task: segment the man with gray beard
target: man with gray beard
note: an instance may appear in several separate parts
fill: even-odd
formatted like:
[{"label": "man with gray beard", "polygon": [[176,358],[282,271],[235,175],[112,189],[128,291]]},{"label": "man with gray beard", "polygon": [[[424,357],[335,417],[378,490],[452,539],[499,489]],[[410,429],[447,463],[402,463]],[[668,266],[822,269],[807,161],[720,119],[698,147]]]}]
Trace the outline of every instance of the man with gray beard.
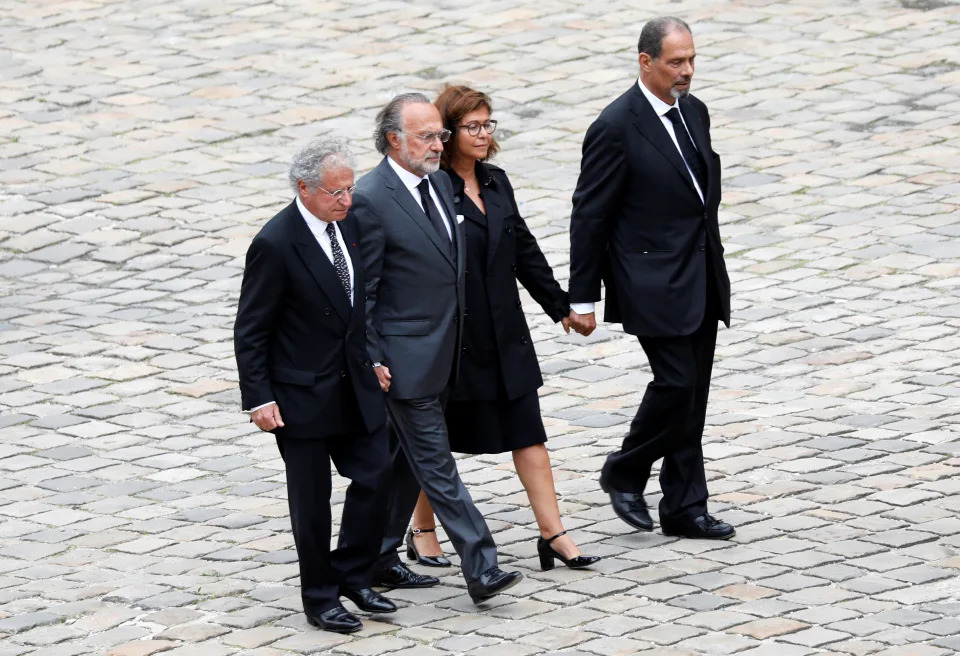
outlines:
[{"label": "man with gray beard", "polygon": [[689,92],[694,71],[695,47],[689,26],[677,17],[651,19],[642,29],[638,45],[640,77],[627,91],[605,109],[585,134],[580,177],[574,194],[571,228],[570,300],[572,309],[594,324],[594,303],[600,300],[601,280],[606,287],[605,321],[623,324],[624,332],[638,336],[654,375],[620,449],[609,455],[601,471],[600,485],[610,496],[614,512],[626,523],[646,532],[654,527],[643,496],[653,463],[661,459],[659,518],[663,534],[706,539],[732,538],[735,529],[706,512],[708,495],[701,444],[719,319],[730,325],[730,287],[719,234],[720,158],[711,148],[709,115],[706,106]]},{"label": "man with gray beard", "polygon": [[422,94],[397,95],[377,116],[376,147],[385,157],[375,169],[359,180],[350,213],[358,222],[366,278],[367,348],[382,390],[386,393],[387,411],[400,447],[395,449],[393,497],[375,582],[383,586],[407,588],[435,585],[439,580],[413,573],[396,556],[421,487],[460,557],[470,597],[478,604],[516,584],[523,576],[518,572],[505,572],[498,568],[496,546],[484,520],[461,481],[449,444],[443,410],[447,390],[457,374],[464,309],[464,261],[463,232],[457,221],[448,174],[438,170],[443,144],[450,137],[435,106]]}]

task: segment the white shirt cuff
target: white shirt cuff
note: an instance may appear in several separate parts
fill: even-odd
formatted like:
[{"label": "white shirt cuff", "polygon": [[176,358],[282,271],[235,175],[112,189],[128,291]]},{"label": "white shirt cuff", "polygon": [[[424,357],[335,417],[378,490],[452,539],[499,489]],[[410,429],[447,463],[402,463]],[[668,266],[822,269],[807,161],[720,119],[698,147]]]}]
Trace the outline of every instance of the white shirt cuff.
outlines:
[{"label": "white shirt cuff", "polygon": [[595,303],[589,302],[591,303],[571,303],[570,305],[571,309],[578,314],[589,314],[595,312]]},{"label": "white shirt cuff", "polygon": [[276,403],[275,401],[271,401],[266,403],[245,411],[246,412],[251,413],[255,412],[255,411],[265,407]]}]

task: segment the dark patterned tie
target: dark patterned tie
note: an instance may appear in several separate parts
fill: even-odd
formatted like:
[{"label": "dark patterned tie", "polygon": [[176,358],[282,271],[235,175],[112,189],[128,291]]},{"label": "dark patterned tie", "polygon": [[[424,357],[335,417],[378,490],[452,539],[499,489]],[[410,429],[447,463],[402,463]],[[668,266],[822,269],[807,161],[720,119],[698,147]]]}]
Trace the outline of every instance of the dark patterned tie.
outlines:
[{"label": "dark patterned tie", "polygon": [[673,107],[666,114],[667,118],[672,122],[674,130],[683,158],[695,177],[702,193],[706,195],[707,185],[707,177],[705,167],[702,160],[691,139],[677,107]]},{"label": "dark patterned tie", "polygon": [[420,193],[422,204],[425,214],[440,236],[442,241],[452,249],[452,244],[450,236],[444,223],[439,210],[433,201],[429,193],[429,184],[427,179],[423,179],[418,185],[418,189]]},{"label": "dark patterned tie", "polygon": [[336,235],[335,225],[332,222],[327,224],[326,233],[330,239],[334,267],[340,280],[348,299],[352,304],[351,295],[352,286],[347,262]]}]

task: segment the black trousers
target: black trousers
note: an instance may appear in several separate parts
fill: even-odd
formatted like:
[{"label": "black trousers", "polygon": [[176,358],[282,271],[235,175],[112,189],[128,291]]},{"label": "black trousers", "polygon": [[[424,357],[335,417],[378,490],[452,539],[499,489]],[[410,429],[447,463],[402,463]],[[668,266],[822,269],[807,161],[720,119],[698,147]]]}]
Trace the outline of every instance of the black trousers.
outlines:
[{"label": "black trousers", "polygon": [[652,466],[658,459],[663,458],[659,479],[663,495],[659,508],[660,519],[676,520],[695,517],[707,512],[708,493],[703,460],[702,441],[717,335],[719,314],[715,288],[711,279],[708,283],[707,298],[703,322],[693,334],[686,336],[656,337],[639,337],[640,344],[648,358],[654,378],[648,385],[640,406],[619,451],[608,455],[601,474],[611,487],[619,491],[642,494],[649,478]]},{"label": "black trousers", "polygon": [[482,515],[477,508],[460,478],[454,457],[451,453],[443,409],[444,399],[436,397],[399,400],[388,398],[387,407],[400,449],[394,456],[394,470],[404,485],[394,485],[392,505],[381,551],[379,566],[388,567],[398,562],[397,548],[401,543],[420,489],[424,491],[436,515],[461,559],[461,569],[467,583],[472,582],[488,569],[497,565],[496,545]]},{"label": "black trousers", "polygon": [[[361,588],[370,586],[374,565],[378,556],[387,511],[390,465],[386,427],[372,434],[354,434],[316,439],[289,438],[277,437],[277,444],[285,464],[291,525],[298,555],[303,605],[305,613],[317,615],[339,604],[340,587]],[[331,551],[331,459],[341,475],[351,480],[344,502],[337,548]]]}]

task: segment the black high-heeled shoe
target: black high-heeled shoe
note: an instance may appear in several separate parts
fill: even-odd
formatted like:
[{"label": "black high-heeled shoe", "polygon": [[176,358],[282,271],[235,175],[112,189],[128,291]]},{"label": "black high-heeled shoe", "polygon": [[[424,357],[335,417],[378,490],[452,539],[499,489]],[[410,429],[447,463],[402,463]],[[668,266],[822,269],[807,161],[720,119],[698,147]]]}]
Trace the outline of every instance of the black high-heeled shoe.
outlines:
[{"label": "black high-heeled shoe", "polygon": [[565,557],[552,548],[551,543],[555,540],[565,535],[568,531],[563,531],[548,539],[541,537],[538,538],[537,549],[539,555],[541,568],[544,571],[553,569],[555,565],[555,559],[558,559],[568,567],[574,569],[578,569],[587,567],[602,559],[598,556],[588,556],[582,555],[569,559]]},{"label": "black high-heeled shoe", "polygon": [[407,558],[415,561],[422,565],[432,567],[447,567],[451,566],[451,562],[445,556],[426,556],[420,555],[414,543],[414,535],[422,533],[430,533],[435,532],[435,528],[423,529],[418,529],[410,528],[406,534],[405,541],[407,548]]}]

